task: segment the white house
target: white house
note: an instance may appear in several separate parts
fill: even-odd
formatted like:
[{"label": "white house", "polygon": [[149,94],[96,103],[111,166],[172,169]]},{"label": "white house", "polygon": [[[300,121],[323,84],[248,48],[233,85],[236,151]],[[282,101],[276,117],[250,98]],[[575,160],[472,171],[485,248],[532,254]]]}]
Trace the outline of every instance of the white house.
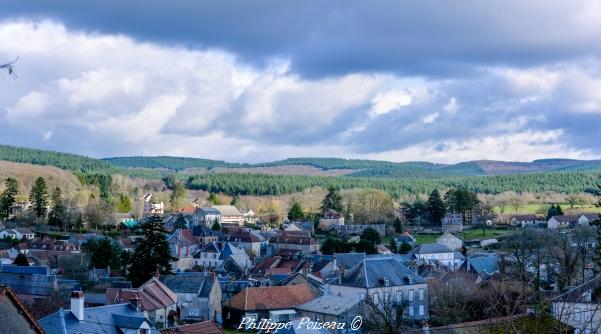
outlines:
[{"label": "white house", "polygon": [[428,244],[423,244],[418,246],[411,251],[415,259],[423,260],[432,263],[440,263],[454,270],[460,267],[464,259],[464,258],[461,254],[450,249],[446,246],[441,244],[433,243]]},{"label": "white house", "polygon": [[35,233],[26,228],[17,228],[13,229],[8,229],[1,231],[0,232],[0,237],[1,239],[9,237],[20,240],[24,238],[28,240],[31,240],[35,238]]},{"label": "white house", "polygon": [[534,226],[540,223],[544,222],[535,215],[533,214],[524,214],[522,215],[513,215],[510,220],[510,224],[513,226],[519,226],[523,227],[530,226]]},{"label": "white house", "polygon": [[463,244],[462,240],[451,233],[448,232],[437,238],[435,243],[440,244],[445,246],[451,250],[457,250],[462,248]]},{"label": "white house", "polygon": [[548,230],[549,229],[554,229],[568,227],[572,227],[579,223],[579,216],[575,215],[557,215],[559,216],[554,216],[549,219],[547,223]]},{"label": "white house", "polygon": [[192,216],[192,225],[197,226],[202,225],[211,228],[216,221],[221,223],[221,215],[220,211],[215,208],[197,208],[194,212]]},{"label": "white house", "polygon": [[352,297],[359,295],[362,300],[368,297],[377,305],[381,304],[384,298],[391,298],[396,302],[407,302],[404,311],[406,317],[415,320],[421,320],[428,317],[428,286],[426,281],[411,270],[391,257],[383,256],[365,258],[341,275],[337,283],[327,285],[324,289],[328,294]]},{"label": "white house", "polygon": [[600,219],[600,217],[598,213],[587,213],[580,215],[580,217],[578,219],[578,225],[584,226],[588,226],[595,221]]},{"label": "white house", "polygon": [[601,328],[601,306],[599,293],[601,286],[601,275],[564,293],[552,300],[552,314],[554,318],[575,328],[575,333],[598,333]]}]

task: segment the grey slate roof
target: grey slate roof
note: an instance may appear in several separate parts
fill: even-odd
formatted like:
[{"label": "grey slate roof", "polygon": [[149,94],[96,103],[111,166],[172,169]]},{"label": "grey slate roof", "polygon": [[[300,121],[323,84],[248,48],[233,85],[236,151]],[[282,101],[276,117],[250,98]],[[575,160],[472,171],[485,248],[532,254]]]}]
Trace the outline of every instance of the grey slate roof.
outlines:
[{"label": "grey slate roof", "polygon": [[345,267],[345,269],[349,269],[351,268],[360,262],[367,257],[366,253],[336,253],[335,255],[336,261],[336,265]]},{"label": "grey slate roof", "polygon": [[364,259],[359,263],[348,271],[342,278],[340,285],[364,288],[384,287],[386,278],[389,281],[388,286],[401,286],[422,283],[426,281],[416,274],[411,270],[391,257],[369,257]]},{"label": "grey slate roof", "polygon": [[500,271],[498,256],[494,255],[480,255],[476,256],[472,256],[467,259],[468,263],[473,270],[479,275],[486,274],[484,275],[489,275]]},{"label": "grey slate roof", "polygon": [[430,254],[445,253],[454,252],[451,250],[446,246],[441,244],[433,243],[429,243],[427,244],[423,244],[416,247],[414,249],[412,252],[414,254]]},{"label": "grey slate roof", "polygon": [[117,334],[123,333],[117,327],[136,329],[140,327],[129,327],[142,324],[141,317],[145,321],[143,313],[135,310],[135,308],[128,303],[86,308],[84,308],[84,320],[80,321],[68,310],[60,310],[38,321],[47,334],[96,333]]},{"label": "grey slate roof", "polygon": [[53,295],[57,286],[56,276],[52,275],[41,275],[33,274],[33,275],[13,273],[4,272],[0,272],[0,284],[9,286],[15,293],[23,295],[48,296]]},{"label": "grey slate roof", "polygon": [[1,271],[3,272],[16,273],[25,274],[29,274],[48,275],[49,273],[48,267],[44,266],[27,266],[7,265],[3,265]]},{"label": "grey slate roof", "polygon": [[191,293],[196,294],[201,297],[208,297],[212,288],[214,281],[211,275],[198,272],[185,272],[183,273],[178,273],[175,275],[161,276],[160,279],[169,289],[176,293]]},{"label": "grey slate roof", "polygon": [[296,309],[306,311],[337,316],[342,314],[346,312],[350,309],[356,306],[360,301],[360,296],[353,296],[333,295],[324,295],[318,298],[312,300],[304,304],[295,307]]}]

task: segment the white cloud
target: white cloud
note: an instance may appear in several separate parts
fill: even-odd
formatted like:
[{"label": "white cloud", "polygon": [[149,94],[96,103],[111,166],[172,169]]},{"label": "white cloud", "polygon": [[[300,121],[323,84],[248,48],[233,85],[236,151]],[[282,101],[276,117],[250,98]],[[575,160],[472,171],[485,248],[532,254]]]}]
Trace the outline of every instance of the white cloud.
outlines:
[{"label": "white cloud", "polygon": [[139,42],[126,36],[97,34],[68,30],[58,22],[0,22],[0,59],[22,56],[16,69],[19,80],[0,80],[0,123],[6,130],[3,138],[11,144],[20,144],[24,138],[37,138],[41,146],[99,156],[137,154],[157,155],[161,154],[184,155],[230,160],[260,161],[295,156],[325,156],[372,157],[385,159],[450,161],[476,159],[508,159],[529,160],[548,156],[589,157],[599,153],[582,144],[578,133],[556,122],[557,114],[596,115],[601,109],[601,61],[595,58],[532,68],[491,68],[482,70],[482,77],[444,79],[406,78],[384,73],[354,73],[317,79],[304,78],[292,70],[289,59],[275,58],[263,66],[252,66],[241,61],[235,55],[221,50],[205,49],[198,50]]}]

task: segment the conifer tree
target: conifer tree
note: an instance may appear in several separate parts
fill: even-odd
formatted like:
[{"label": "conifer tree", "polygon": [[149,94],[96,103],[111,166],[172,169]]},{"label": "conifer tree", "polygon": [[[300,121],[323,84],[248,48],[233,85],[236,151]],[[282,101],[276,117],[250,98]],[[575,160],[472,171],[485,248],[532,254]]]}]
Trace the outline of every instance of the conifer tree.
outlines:
[{"label": "conifer tree", "polygon": [[339,191],[339,189],[333,186],[330,186],[327,193],[322,202],[321,208],[322,212],[326,212],[330,210],[340,212],[343,210],[342,201],[342,197]]},{"label": "conifer tree", "polygon": [[435,189],[430,193],[427,204],[427,208],[429,216],[429,219],[432,224],[440,225],[442,220],[446,214],[446,207],[444,202],[442,199],[438,190]]},{"label": "conifer tree", "polygon": [[48,199],[48,193],[47,186],[45,181],[43,177],[38,177],[35,181],[30,194],[30,201],[32,204],[32,208],[34,212],[38,218],[45,218],[47,213]]},{"label": "conifer tree", "polygon": [[48,221],[49,225],[58,226],[62,226],[66,218],[67,210],[66,206],[64,204],[61,189],[57,186],[51,196],[52,204],[52,208],[49,214]]},{"label": "conifer tree", "polygon": [[167,231],[165,230],[161,216],[153,216],[140,226],[143,237],[136,247],[132,258],[132,262],[129,270],[128,277],[132,282],[133,286],[139,286],[157,274],[163,275],[167,275],[171,274],[171,262],[178,259],[172,256],[166,236]]},{"label": "conifer tree", "polygon": [[294,202],[291,207],[289,211],[287,216],[290,221],[295,221],[300,219],[304,219],[305,215],[301,206],[299,202]]},{"label": "conifer tree", "polygon": [[15,202],[15,198],[18,193],[18,184],[16,179],[12,178],[7,178],[5,182],[5,189],[0,196],[0,219],[5,219],[9,216],[11,208]]}]

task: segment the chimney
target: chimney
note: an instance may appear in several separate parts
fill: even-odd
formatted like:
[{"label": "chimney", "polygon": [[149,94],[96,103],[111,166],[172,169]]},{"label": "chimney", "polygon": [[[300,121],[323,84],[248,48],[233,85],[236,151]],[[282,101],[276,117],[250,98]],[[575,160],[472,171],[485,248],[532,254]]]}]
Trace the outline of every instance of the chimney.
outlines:
[{"label": "chimney", "polygon": [[70,310],[73,315],[80,321],[84,320],[84,295],[82,291],[72,291],[71,296]]}]

